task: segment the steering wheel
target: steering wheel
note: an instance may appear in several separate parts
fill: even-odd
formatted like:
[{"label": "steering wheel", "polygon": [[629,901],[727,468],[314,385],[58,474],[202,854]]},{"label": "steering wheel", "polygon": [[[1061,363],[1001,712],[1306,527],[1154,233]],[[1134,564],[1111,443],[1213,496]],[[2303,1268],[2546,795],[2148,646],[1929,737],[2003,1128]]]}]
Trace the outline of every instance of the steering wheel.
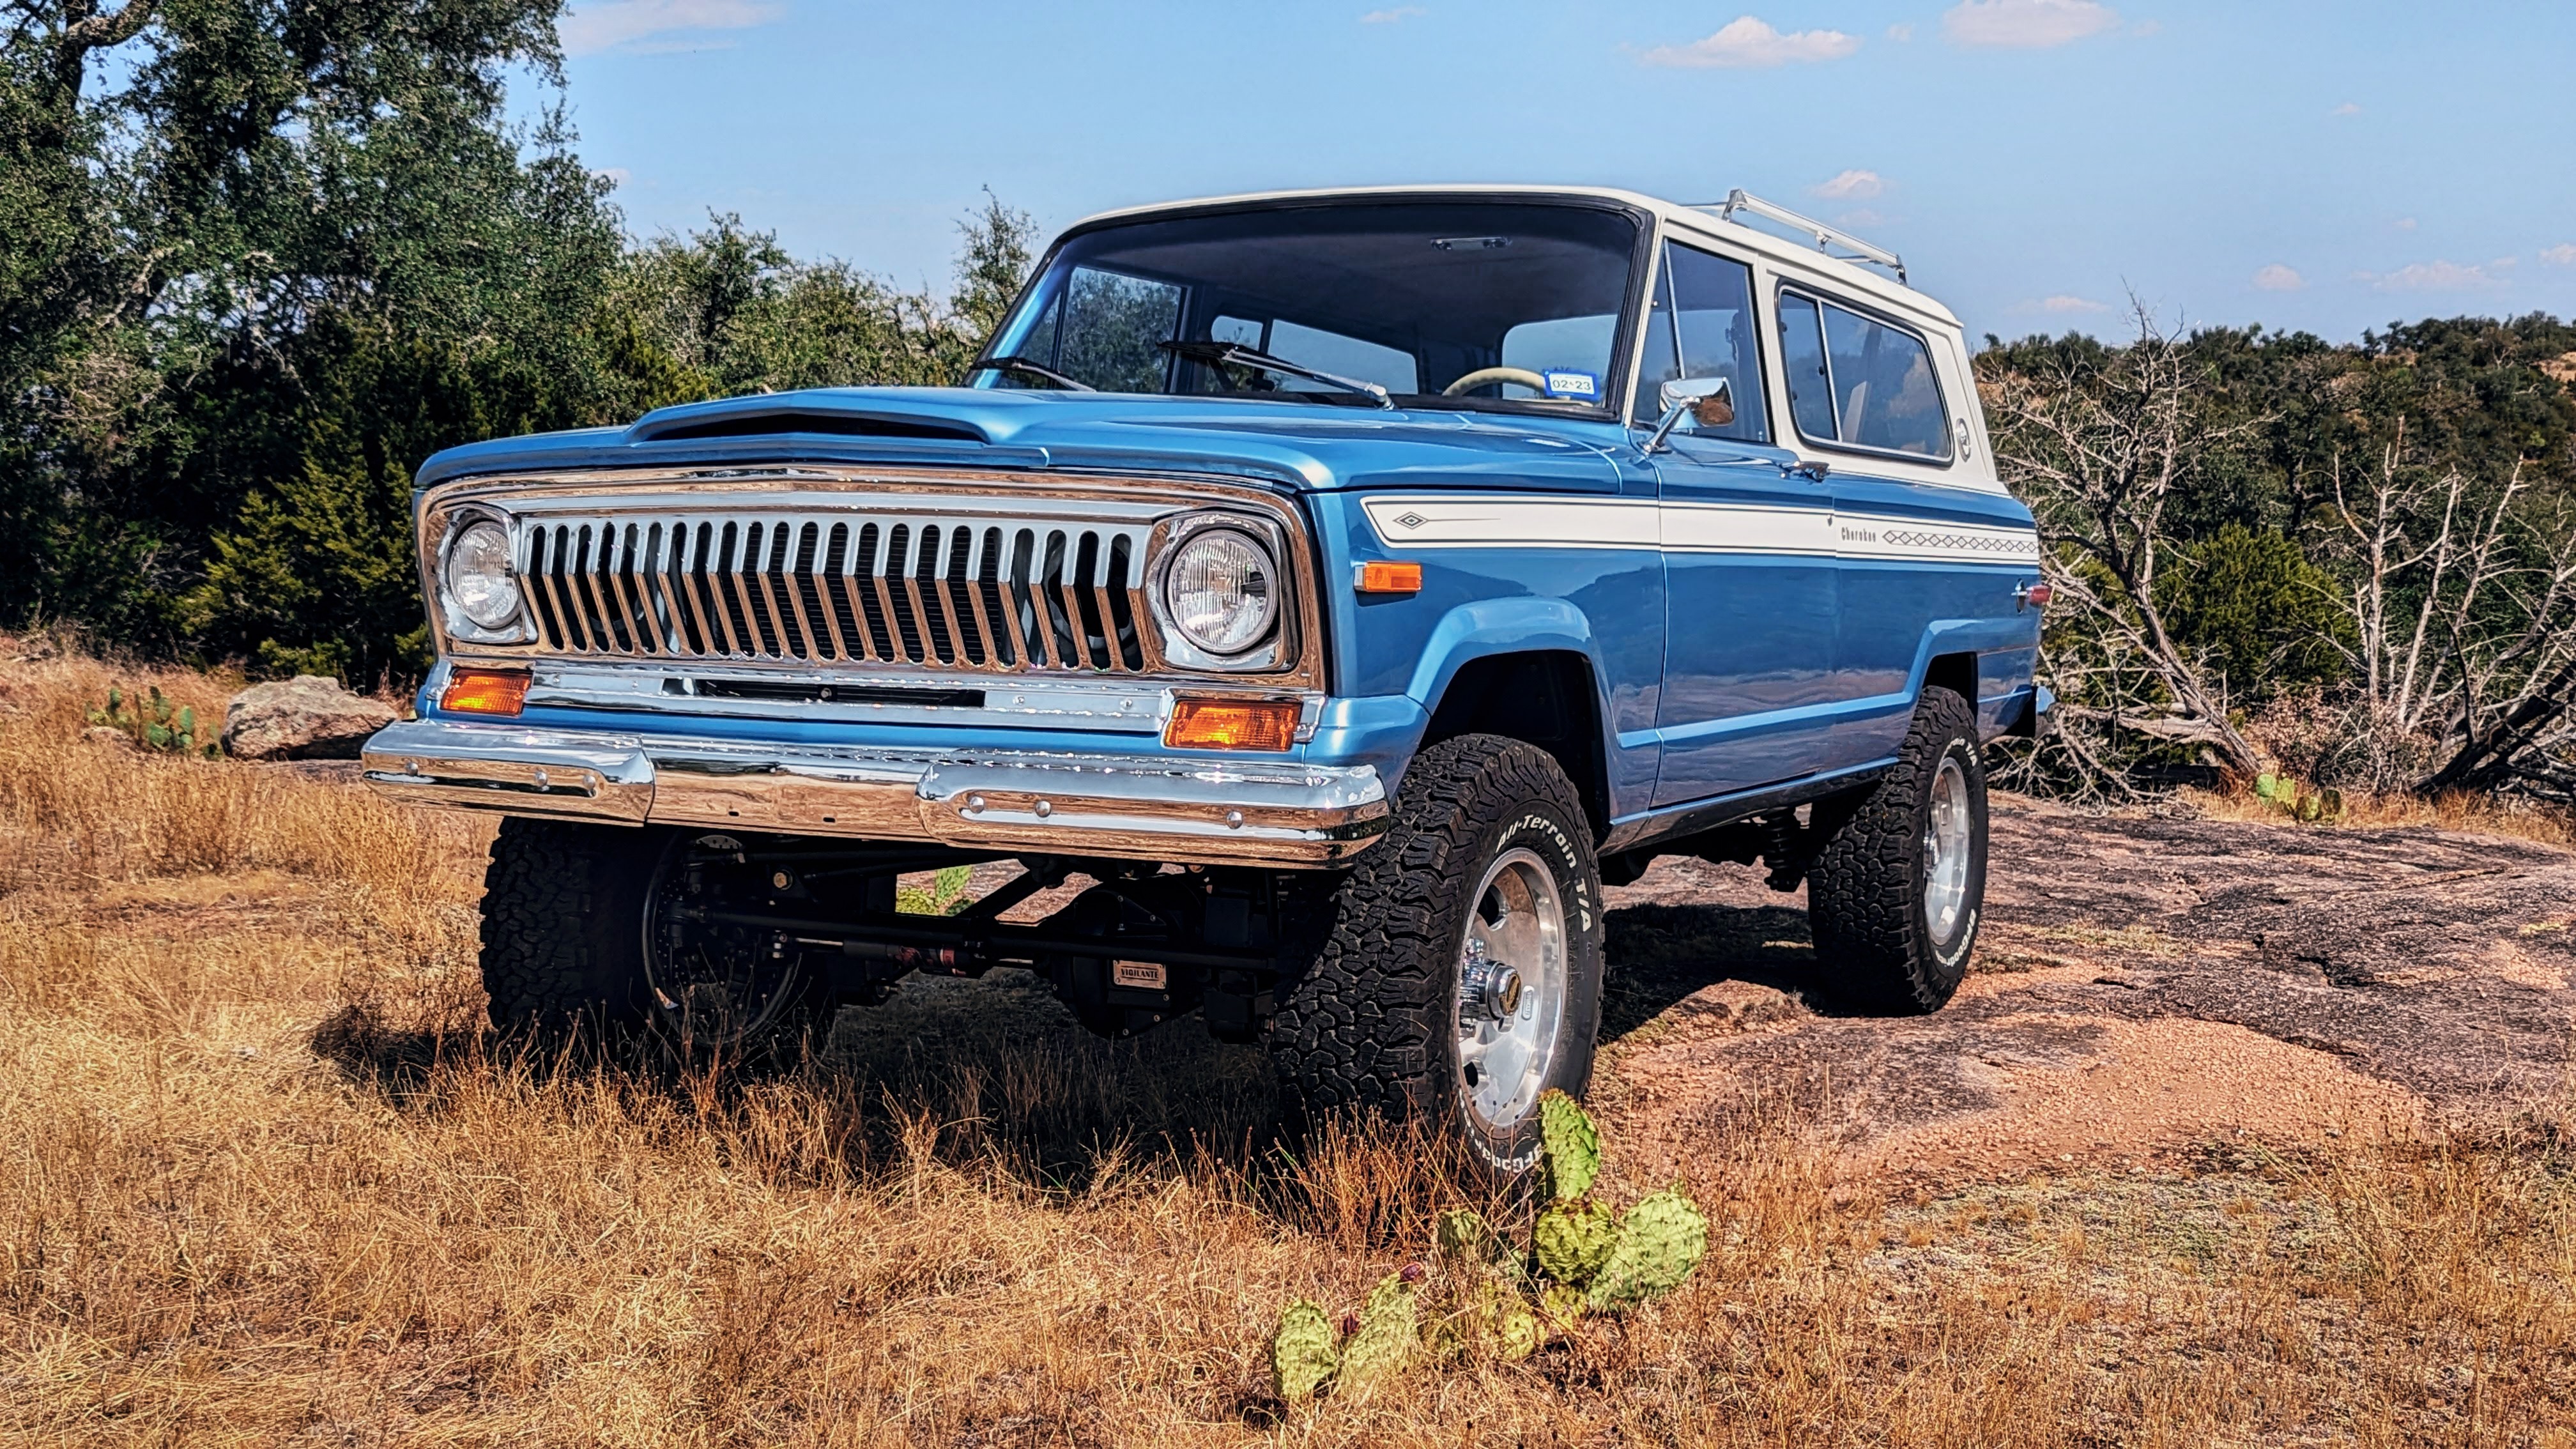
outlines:
[{"label": "steering wheel", "polygon": [[1457,396],[1473,388],[1493,383],[1512,383],[1524,386],[1542,394],[1546,393],[1546,380],[1541,374],[1527,369],[1503,366],[1480,368],[1460,376],[1442,390],[1442,396]]}]

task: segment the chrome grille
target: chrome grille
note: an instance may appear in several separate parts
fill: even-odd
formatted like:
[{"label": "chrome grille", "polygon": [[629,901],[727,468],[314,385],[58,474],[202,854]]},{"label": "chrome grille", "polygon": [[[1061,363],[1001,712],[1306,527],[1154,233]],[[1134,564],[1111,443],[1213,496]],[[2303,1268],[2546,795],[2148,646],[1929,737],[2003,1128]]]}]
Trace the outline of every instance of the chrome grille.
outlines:
[{"label": "chrome grille", "polygon": [[723,514],[717,515],[522,519],[516,544],[521,587],[546,652],[607,656],[924,665],[1002,672],[1048,670],[1135,674],[1146,668],[1138,623],[1143,604],[1142,566],[1150,525],[936,516]]}]

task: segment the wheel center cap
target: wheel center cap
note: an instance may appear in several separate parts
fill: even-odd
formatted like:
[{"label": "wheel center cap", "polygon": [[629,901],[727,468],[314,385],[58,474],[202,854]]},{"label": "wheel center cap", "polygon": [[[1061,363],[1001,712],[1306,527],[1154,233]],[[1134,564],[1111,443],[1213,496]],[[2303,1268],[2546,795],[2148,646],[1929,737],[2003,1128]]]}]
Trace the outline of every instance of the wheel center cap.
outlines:
[{"label": "wheel center cap", "polygon": [[1523,988],[1522,978],[1517,971],[1506,965],[1497,964],[1493,969],[1486,986],[1484,1004],[1490,1016],[1498,1020],[1508,1020],[1516,1014],[1521,1000]]}]

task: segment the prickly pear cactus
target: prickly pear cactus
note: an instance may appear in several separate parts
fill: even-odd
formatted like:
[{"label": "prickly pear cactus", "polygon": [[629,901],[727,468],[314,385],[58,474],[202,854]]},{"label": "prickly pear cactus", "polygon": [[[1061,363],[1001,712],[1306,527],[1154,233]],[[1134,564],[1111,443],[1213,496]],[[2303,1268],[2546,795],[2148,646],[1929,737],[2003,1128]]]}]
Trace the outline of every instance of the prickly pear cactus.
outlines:
[{"label": "prickly pear cactus", "polygon": [[1618,1222],[1608,1207],[1584,1201],[1559,1201],[1540,1214],[1533,1228],[1533,1244],[1539,1268],[1552,1280],[1579,1288],[1589,1284],[1613,1253]]},{"label": "prickly pear cactus", "polygon": [[1587,1290],[1586,1305],[1596,1312],[1618,1312],[1674,1290],[1691,1273],[1706,1254],[1709,1224],[1701,1209],[1677,1191],[1663,1191],[1640,1200],[1620,1219],[1610,1252]]},{"label": "prickly pear cactus", "polygon": [[1540,1336],[1543,1340],[1549,1328],[1570,1329],[1584,1311],[1586,1300],[1585,1290],[1573,1285],[1556,1283],[1548,1285],[1540,1295],[1537,1304]]},{"label": "prickly pear cactus", "polygon": [[1551,1195],[1560,1202],[1583,1197],[1599,1174],[1601,1163],[1599,1133],[1591,1118],[1569,1095],[1551,1088],[1540,1100],[1543,1154]]},{"label": "prickly pear cactus", "polygon": [[201,732],[193,706],[177,706],[155,687],[151,688],[147,697],[134,697],[117,688],[110,688],[105,708],[86,712],[90,725],[112,727],[126,734],[136,745],[155,751],[198,755],[210,760],[220,757],[220,744],[213,738],[211,729]]},{"label": "prickly pear cactus", "polygon": [[1446,1261],[1481,1264],[1493,1262],[1502,1255],[1502,1246],[1495,1232],[1477,1212],[1467,1209],[1456,1209],[1440,1212],[1435,1221],[1435,1238],[1439,1252]]},{"label": "prickly pear cactus", "polygon": [[1496,1294],[1486,1303],[1485,1328],[1496,1354],[1508,1361],[1527,1359],[1545,1340],[1545,1329],[1520,1293]]},{"label": "prickly pear cactus", "polygon": [[1340,1367],[1336,1380],[1338,1388],[1360,1388],[1402,1370],[1420,1348],[1418,1311],[1412,1285],[1401,1272],[1387,1275],[1372,1290],[1360,1314],[1358,1329],[1342,1347]]},{"label": "prickly pear cactus", "polygon": [[1321,1307],[1309,1301],[1299,1299],[1285,1307],[1272,1346],[1273,1386],[1281,1399],[1292,1404],[1306,1403],[1333,1376],[1340,1363],[1335,1329]]}]

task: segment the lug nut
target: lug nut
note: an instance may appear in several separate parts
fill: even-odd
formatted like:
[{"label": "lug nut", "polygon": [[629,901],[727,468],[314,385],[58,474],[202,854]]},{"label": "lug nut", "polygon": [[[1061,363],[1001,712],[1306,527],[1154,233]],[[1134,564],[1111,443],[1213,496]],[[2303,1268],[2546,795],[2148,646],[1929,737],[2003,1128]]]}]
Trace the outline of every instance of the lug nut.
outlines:
[{"label": "lug nut", "polygon": [[783,891],[791,888],[794,883],[794,877],[788,872],[784,870],[773,872],[771,883],[774,889]]}]

